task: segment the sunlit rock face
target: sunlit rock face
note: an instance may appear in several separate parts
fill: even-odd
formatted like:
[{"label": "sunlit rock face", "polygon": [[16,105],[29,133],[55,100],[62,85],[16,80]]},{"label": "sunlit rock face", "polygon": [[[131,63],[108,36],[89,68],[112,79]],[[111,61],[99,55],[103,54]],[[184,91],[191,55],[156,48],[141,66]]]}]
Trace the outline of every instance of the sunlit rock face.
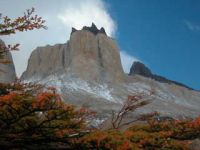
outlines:
[{"label": "sunlit rock face", "polygon": [[150,104],[136,111],[136,114],[157,111],[164,115],[171,116],[176,118],[185,117],[194,117],[200,115],[200,93],[185,86],[179,83],[163,78],[160,76],[152,74],[150,70],[144,64],[138,63],[133,65],[129,75],[125,74],[123,71],[120,59],[119,50],[116,41],[107,36],[105,31],[102,27],[99,31],[93,23],[91,27],[85,27],[81,30],[72,29],[71,35],[69,41],[63,44],[57,44],[53,46],[49,46],[39,47],[34,50],[30,56],[27,68],[20,79],[24,82],[38,82],[50,86],[55,86],[61,95],[64,101],[80,106],[82,106],[97,111],[100,116],[107,117],[111,114],[112,110],[118,110],[126,99],[128,95],[142,94],[147,96]]},{"label": "sunlit rock face", "polygon": [[88,28],[84,27],[83,30],[77,31],[72,33],[70,39],[67,43],[63,44],[59,44],[52,46],[39,47],[34,50],[30,57],[27,69],[22,75],[22,79],[26,79],[30,78],[34,76],[38,78],[44,78],[49,75],[54,74],[64,74],[69,75],[69,74],[84,80],[92,80],[98,82],[122,82],[124,79],[124,75],[120,59],[119,53],[119,49],[115,41],[109,37],[102,31],[97,29],[93,24],[91,28],[87,27]]},{"label": "sunlit rock face", "polygon": [[[0,83],[11,83],[15,81],[16,79],[16,74],[14,65],[11,53],[9,52],[5,52],[2,57],[1,60],[4,60],[8,63],[3,64],[5,63],[0,63]],[[0,39],[0,43],[1,47],[5,47],[5,43]]]}]

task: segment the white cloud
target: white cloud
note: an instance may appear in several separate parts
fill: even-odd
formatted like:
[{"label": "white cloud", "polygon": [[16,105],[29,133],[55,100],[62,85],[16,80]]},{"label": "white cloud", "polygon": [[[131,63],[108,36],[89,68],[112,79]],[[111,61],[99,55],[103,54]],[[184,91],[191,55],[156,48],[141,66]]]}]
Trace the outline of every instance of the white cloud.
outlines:
[{"label": "white cloud", "polygon": [[93,21],[99,28],[104,27],[108,35],[114,36],[116,28],[116,24],[109,14],[106,4],[101,0],[61,0],[57,1],[53,0],[31,1],[23,0],[7,0],[5,1],[0,1],[0,10],[3,15],[7,15],[13,18],[23,15],[23,12],[27,9],[33,7],[35,8],[38,15],[43,17],[46,21],[46,25],[48,26],[48,30],[36,30],[27,32],[19,33],[11,36],[3,37],[3,40],[7,43],[20,43],[20,51],[13,53],[13,57],[16,68],[17,74],[19,77],[26,68],[28,59],[32,51],[38,46],[43,46],[49,44],[63,43],[67,41],[69,37],[71,31],[71,27],[75,27],[78,29],[85,25],[90,25]]},{"label": "white cloud", "polygon": [[[25,70],[27,65],[28,59],[32,51],[38,46],[44,46],[48,44],[65,43],[69,38],[71,30],[71,27],[76,27],[74,28],[81,29],[85,25],[89,27],[93,21],[96,24],[98,28],[104,27],[108,35],[114,36],[116,31],[116,24],[109,14],[106,4],[101,0],[66,0],[61,0],[57,1],[51,0],[33,1],[21,0],[16,0],[14,3],[13,0],[8,0],[4,1],[0,1],[0,9],[2,14],[7,15],[14,18],[23,14],[26,9],[33,7],[36,9],[36,14],[43,17],[46,21],[46,25],[48,26],[48,30],[37,30],[26,32],[20,32],[15,35],[4,37],[3,39],[7,44],[10,43],[12,44],[18,42],[20,43],[20,51],[13,53],[13,57],[15,64],[18,77]],[[125,72],[128,73],[133,61],[138,60],[124,51],[120,52],[123,67]]]},{"label": "white cloud", "polygon": [[80,3],[76,4],[77,3],[73,3],[65,8],[65,9],[62,13],[58,14],[58,18],[65,24],[67,28],[75,27],[75,28],[80,30],[83,26],[90,26],[92,23],[93,21],[97,26],[98,28],[105,27],[105,29],[108,35],[110,36],[114,36],[116,28],[116,24],[115,23],[109,14],[104,3],[100,0],[93,1],[89,0],[84,0],[86,1],[80,1]]},{"label": "white cloud", "polygon": [[129,73],[131,67],[133,63],[133,62],[138,61],[140,61],[138,59],[133,56],[132,56],[124,51],[120,51],[120,55],[123,68],[125,73]]},{"label": "white cloud", "polygon": [[184,22],[188,29],[192,31],[200,31],[200,25],[194,23],[187,20],[184,20]]}]

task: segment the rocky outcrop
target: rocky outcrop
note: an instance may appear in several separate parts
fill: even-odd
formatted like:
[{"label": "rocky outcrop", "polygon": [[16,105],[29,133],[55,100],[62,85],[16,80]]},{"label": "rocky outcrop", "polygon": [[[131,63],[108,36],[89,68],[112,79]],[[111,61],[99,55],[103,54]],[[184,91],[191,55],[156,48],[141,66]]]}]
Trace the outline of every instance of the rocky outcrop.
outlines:
[{"label": "rocky outcrop", "polygon": [[135,74],[150,78],[154,79],[155,80],[163,83],[174,84],[185,87],[191,90],[193,90],[193,89],[181,83],[171,80],[170,80],[166,78],[152,73],[151,70],[142,63],[140,62],[134,62],[130,70],[129,75],[135,75]]},{"label": "rocky outcrop", "polygon": [[70,39],[67,43],[63,44],[59,44],[52,46],[39,47],[33,51],[29,60],[27,70],[23,74],[21,78],[24,80],[26,80],[32,77],[40,78],[44,78],[48,76],[53,74],[64,75],[71,75],[78,78],[85,80],[91,80],[97,82],[122,82],[124,79],[124,74],[121,63],[119,53],[119,49],[115,41],[111,38],[106,35],[101,33],[105,29],[98,30],[93,23],[92,27],[84,27],[83,30],[77,31],[73,28],[74,33],[72,33]]},{"label": "rocky outcrop", "polygon": [[137,74],[147,77],[151,77],[152,75],[151,70],[144,65],[143,63],[139,62],[134,62],[130,69],[129,75],[132,75]]},{"label": "rocky outcrop", "polygon": [[[10,52],[6,52],[2,55],[4,56],[0,59],[3,59],[7,61],[9,63],[0,63],[0,83],[9,83],[14,82],[16,78],[16,74],[14,65],[11,53]],[[0,45],[3,45],[0,47],[5,47],[5,43],[0,39]]]},{"label": "rocky outcrop", "polygon": [[[101,33],[107,35],[104,28],[103,27],[99,30],[93,22],[91,26],[91,27],[84,26],[82,29],[82,30],[89,31],[94,34],[97,35],[99,33]],[[76,30],[78,29],[73,28],[72,27],[72,31],[71,34],[79,30]]]}]

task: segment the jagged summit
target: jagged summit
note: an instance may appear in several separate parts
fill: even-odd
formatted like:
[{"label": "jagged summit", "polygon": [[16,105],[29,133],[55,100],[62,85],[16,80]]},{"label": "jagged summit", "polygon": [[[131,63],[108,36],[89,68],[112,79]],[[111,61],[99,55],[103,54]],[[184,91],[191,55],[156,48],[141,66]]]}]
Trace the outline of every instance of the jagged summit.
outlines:
[{"label": "jagged summit", "polygon": [[152,74],[151,70],[142,63],[138,61],[136,61],[136,63],[135,61],[130,69],[129,75],[137,74],[147,77],[151,77],[152,75]]},{"label": "jagged summit", "polygon": [[[91,27],[85,26],[82,28],[82,30],[86,30],[91,32],[96,35],[99,33],[103,33],[103,34],[107,35],[104,28],[102,26],[99,31],[99,29],[98,29],[94,23],[92,23]],[[73,27],[72,28],[71,34],[77,31],[79,31]]]},{"label": "jagged summit", "polygon": [[134,62],[130,70],[129,75],[132,75],[136,74],[141,75],[145,77],[151,78],[155,80],[160,82],[172,84],[171,83],[184,87],[185,87],[191,90],[195,90],[181,83],[171,80],[168,79],[159,75],[153,74],[150,69],[143,64],[143,63],[137,61],[135,62]]}]

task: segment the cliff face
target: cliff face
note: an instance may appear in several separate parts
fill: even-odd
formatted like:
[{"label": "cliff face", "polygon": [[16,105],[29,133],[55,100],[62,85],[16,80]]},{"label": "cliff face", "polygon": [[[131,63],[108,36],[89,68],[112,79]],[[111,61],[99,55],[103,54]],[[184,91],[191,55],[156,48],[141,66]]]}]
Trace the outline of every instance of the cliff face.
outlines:
[{"label": "cliff face", "polygon": [[[4,59],[10,62],[5,64],[0,63],[0,83],[9,83],[14,82],[16,78],[16,74],[14,65],[11,53],[9,52],[5,52],[2,59]],[[5,43],[0,39],[0,46],[1,44],[4,48],[5,47]]]},{"label": "cliff face", "polygon": [[63,44],[57,44],[53,46],[37,47],[32,53],[29,59],[27,70],[23,74],[21,78],[24,82],[37,82],[49,86],[53,86],[57,88],[59,93],[61,93],[63,100],[73,104],[95,110],[104,117],[110,115],[113,110],[118,110],[124,100],[126,100],[128,95],[141,94],[148,96],[148,99],[151,100],[150,104],[136,111],[136,113],[146,113],[154,111],[158,111],[162,114],[174,117],[186,116],[193,117],[200,114],[200,92],[190,90],[186,87],[156,75],[152,74],[150,70],[144,64],[138,63],[134,64],[129,75],[126,75],[123,71],[119,54],[119,49],[115,41],[106,35],[105,31],[102,27],[99,31],[94,24],[90,27],[85,27],[81,30],[72,29],[71,37],[67,43]]},{"label": "cliff face", "polygon": [[109,37],[102,33],[95,34],[92,32],[85,30],[77,31],[72,33],[70,39],[67,43],[63,44],[59,44],[52,46],[40,47],[33,51],[29,60],[27,70],[23,74],[21,79],[26,80],[34,76],[38,78],[44,78],[49,75],[54,74],[61,75],[71,75],[74,77],[80,78],[84,80],[92,80],[98,82],[122,82],[124,79],[124,75],[120,59],[119,53],[119,49],[115,41]]}]

